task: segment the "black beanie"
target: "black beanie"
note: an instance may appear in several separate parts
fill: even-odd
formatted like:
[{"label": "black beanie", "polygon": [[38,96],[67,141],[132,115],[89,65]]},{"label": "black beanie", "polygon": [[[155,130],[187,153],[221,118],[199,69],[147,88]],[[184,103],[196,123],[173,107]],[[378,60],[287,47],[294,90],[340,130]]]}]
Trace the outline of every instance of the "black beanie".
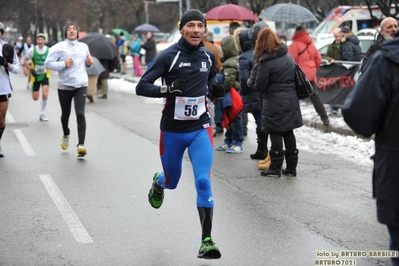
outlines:
[{"label": "black beanie", "polygon": [[79,28],[76,23],[70,22],[68,22],[65,26],[64,37],[67,38],[67,30],[69,26],[75,26],[77,30],[77,38],[79,38]]},{"label": "black beanie", "polygon": [[204,23],[204,24],[206,28],[206,21],[204,16],[202,12],[196,9],[190,9],[183,13],[182,17],[181,18],[179,26],[179,30],[181,30],[184,26],[184,25],[190,21],[200,21]]}]

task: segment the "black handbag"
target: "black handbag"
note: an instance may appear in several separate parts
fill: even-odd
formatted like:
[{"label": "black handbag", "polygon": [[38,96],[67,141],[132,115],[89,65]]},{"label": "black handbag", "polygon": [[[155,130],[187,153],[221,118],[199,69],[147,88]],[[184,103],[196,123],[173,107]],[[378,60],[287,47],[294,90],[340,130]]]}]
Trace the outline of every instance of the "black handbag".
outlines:
[{"label": "black handbag", "polygon": [[[299,66],[291,56],[291,58],[295,64],[295,81],[296,89],[298,96],[299,99],[304,99],[309,97],[314,91],[313,87],[305,74],[301,69]],[[307,50],[309,46],[307,45],[305,49],[298,54],[298,56],[302,54]]]},{"label": "black handbag", "polygon": [[297,94],[299,99],[303,99],[308,98],[313,92],[314,94],[314,90],[312,85],[308,79],[305,74],[301,69],[297,63],[295,63],[295,82]]}]

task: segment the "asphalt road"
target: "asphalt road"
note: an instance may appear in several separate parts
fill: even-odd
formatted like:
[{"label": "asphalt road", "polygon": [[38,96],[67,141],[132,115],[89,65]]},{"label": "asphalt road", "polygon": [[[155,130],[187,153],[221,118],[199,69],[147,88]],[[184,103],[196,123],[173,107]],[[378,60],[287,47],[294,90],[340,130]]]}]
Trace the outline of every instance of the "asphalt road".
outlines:
[{"label": "asphalt road", "polygon": [[[256,162],[248,157],[256,149],[255,132],[250,132],[246,140],[244,153],[236,155],[215,152],[212,180],[215,202],[213,238],[221,250],[222,259],[212,261],[197,259],[201,233],[195,201],[196,194],[193,181],[192,170],[188,157],[184,158],[181,182],[175,191],[166,191],[164,204],[158,211],[149,206],[147,196],[153,174],[161,169],[158,153],[159,122],[162,106],[159,102],[132,94],[110,91],[107,101],[98,99],[86,105],[87,132],[86,139],[87,156],[82,160],[76,158],[77,131],[74,112],[70,119],[71,136],[69,149],[65,151],[60,148],[61,135],[60,110],[56,87],[56,72],[52,75],[48,105],[48,122],[39,122],[40,102],[34,102],[26,88],[26,77],[21,74],[12,76],[14,93],[10,101],[7,127],[2,140],[2,146],[6,157],[0,159],[0,265],[199,265],[238,265],[317,265],[318,260],[341,260],[342,265],[389,265],[389,258],[373,258],[369,256],[342,257],[334,258],[333,254],[348,251],[386,250],[388,246],[388,234],[385,226],[377,223],[375,203],[371,196],[371,169],[331,156],[320,156],[312,152],[299,151],[298,177],[267,178],[260,176]],[[222,136],[218,136],[215,143],[222,142]]]}]

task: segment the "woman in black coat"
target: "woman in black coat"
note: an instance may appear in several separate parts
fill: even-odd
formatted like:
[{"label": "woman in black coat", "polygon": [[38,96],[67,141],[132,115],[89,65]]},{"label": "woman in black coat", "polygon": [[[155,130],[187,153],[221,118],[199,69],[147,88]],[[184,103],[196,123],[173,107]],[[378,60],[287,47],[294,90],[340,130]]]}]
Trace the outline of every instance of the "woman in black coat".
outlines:
[{"label": "woman in black coat", "polygon": [[[303,125],[299,101],[296,91],[294,79],[295,79],[295,64],[288,52],[287,46],[281,42],[276,34],[269,28],[260,30],[256,43],[254,51],[255,66],[248,81],[248,86],[253,88],[263,95],[262,114],[262,131],[269,135],[272,143],[270,152],[271,160],[271,166],[260,173],[265,176],[281,176],[281,169],[284,159],[284,153],[286,158],[287,168],[283,171],[283,175],[296,176],[296,170],[298,159],[298,153],[295,136],[293,130]],[[283,150],[283,138],[286,150]]]}]

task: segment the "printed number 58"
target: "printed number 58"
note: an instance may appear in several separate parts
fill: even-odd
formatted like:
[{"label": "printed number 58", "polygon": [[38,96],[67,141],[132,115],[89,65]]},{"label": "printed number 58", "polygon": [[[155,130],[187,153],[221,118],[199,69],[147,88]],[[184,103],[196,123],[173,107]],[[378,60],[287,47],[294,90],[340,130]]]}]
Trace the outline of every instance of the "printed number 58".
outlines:
[{"label": "printed number 58", "polygon": [[185,105],[185,116],[196,116],[198,111],[197,108],[199,107],[196,105]]}]

